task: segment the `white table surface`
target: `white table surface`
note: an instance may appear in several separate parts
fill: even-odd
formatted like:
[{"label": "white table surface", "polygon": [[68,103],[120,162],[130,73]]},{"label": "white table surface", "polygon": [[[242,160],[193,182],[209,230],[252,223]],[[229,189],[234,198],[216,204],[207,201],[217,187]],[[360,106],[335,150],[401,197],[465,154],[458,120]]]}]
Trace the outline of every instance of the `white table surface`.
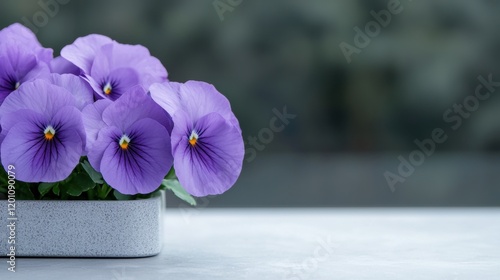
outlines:
[{"label": "white table surface", "polygon": [[4,261],[0,268],[0,279],[59,280],[74,279],[97,280],[182,279],[274,279],[431,279],[456,280],[467,279],[500,280],[500,208],[471,209],[463,208],[410,208],[377,209],[372,208],[326,209],[196,209],[181,208],[168,210],[165,214],[165,232],[164,247],[161,254],[155,257],[138,259],[77,259],[21,258],[17,260],[17,273],[7,272],[7,265]]}]

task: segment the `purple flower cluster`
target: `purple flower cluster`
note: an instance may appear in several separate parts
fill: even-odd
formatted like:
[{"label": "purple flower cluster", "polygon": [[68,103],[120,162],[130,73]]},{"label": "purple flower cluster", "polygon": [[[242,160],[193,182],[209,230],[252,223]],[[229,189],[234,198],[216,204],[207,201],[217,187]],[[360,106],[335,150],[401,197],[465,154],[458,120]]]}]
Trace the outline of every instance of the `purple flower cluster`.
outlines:
[{"label": "purple flower cluster", "polygon": [[102,35],[88,35],[63,48],[60,57],[53,58],[51,49],[43,48],[31,31],[19,24],[14,24],[0,31],[0,157],[4,168],[10,165],[16,166],[18,180],[29,182],[59,182],[69,177],[83,157],[87,157],[92,167],[101,174],[106,183],[123,194],[147,194],[156,190],[173,166],[179,181],[188,193],[195,196],[217,195],[229,189],[236,181],[241,171],[244,149],[240,126],[230,107],[229,101],[210,84],[194,81],[179,83],[169,81],[167,72],[159,60],[152,56],[144,46],[122,44]]}]

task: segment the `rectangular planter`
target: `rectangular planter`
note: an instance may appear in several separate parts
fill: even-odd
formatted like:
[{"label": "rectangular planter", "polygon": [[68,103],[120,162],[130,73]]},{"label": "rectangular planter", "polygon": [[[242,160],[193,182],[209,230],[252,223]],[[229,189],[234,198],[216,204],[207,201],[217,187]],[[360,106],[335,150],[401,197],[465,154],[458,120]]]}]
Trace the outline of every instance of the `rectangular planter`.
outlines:
[{"label": "rectangular planter", "polygon": [[[163,196],[157,196],[149,199],[122,201],[59,201],[55,200],[33,201],[16,201],[15,252],[17,257],[144,257],[157,255],[161,249],[161,240],[163,204]],[[0,255],[6,256],[12,244],[8,244],[8,238],[12,233],[8,226],[8,201],[0,200]]]}]

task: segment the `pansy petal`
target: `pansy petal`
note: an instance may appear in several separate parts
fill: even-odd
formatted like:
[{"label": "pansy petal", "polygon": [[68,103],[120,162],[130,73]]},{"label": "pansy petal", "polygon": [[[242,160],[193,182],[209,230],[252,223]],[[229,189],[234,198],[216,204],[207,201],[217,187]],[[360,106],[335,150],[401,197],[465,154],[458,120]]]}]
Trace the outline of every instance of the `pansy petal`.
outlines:
[{"label": "pansy petal", "polygon": [[[0,104],[2,104],[5,98],[16,89],[16,84],[18,81],[17,75],[15,70],[15,66],[13,66],[10,59],[8,55],[0,55],[0,66],[1,64],[0,71]],[[32,68],[35,64],[35,61],[33,59],[33,63]]]},{"label": "pansy petal", "polygon": [[121,130],[116,127],[112,126],[110,127],[105,127],[99,131],[97,139],[90,148],[88,152],[88,158],[89,162],[95,170],[100,172],[101,164],[103,156],[108,147],[115,145],[122,135]]},{"label": "pansy petal", "polygon": [[193,81],[188,81],[180,86],[180,97],[183,102],[184,108],[193,120],[196,120],[205,115],[214,112],[218,113],[225,118],[228,119],[232,113],[230,104],[226,97],[216,90],[214,86],[205,82]]},{"label": "pansy petal", "polygon": [[41,48],[42,46],[38,41],[35,34],[31,30],[24,26],[18,23],[15,23],[1,30],[0,31],[0,38],[3,44],[4,40],[11,39],[15,40],[25,45],[30,48]]},{"label": "pansy petal", "polygon": [[[241,171],[244,154],[244,146],[241,132],[217,113],[211,113],[198,120],[193,128],[183,127],[176,126],[181,115],[176,114],[174,117],[175,126],[172,132],[172,143],[178,143],[173,151],[175,160],[174,164],[177,176],[181,184],[187,192],[195,196],[204,196],[221,194],[230,188],[236,181]],[[191,145],[185,131],[192,128],[199,136],[196,144]]]},{"label": "pansy petal", "polygon": [[87,105],[93,103],[93,91],[89,84],[83,80],[79,77],[71,74],[51,74],[50,80],[53,84],[61,87],[67,90],[75,97],[76,102],[75,104],[78,109],[81,110]]},{"label": "pansy petal", "polygon": [[87,105],[82,112],[83,117],[83,121],[87,137],[87,146],[89,150],[97,139],[99,131],[107,126],[102,119],[102,114],[105,109],[113,102],[107,99],[103,99],[95,102],[95,103]]},{"label": "pansy petal", "polygon": [[0,118],[7,113],[14,112],[20,109],[29,109],[34,111],[52,116],[61,108],[67,106],[75,106],[76,102],[74,97],[65,89],[51,84],[46,80],[40,79],[30,82],[28,82],[20,86],[20,88],[8,96],[4,101],[3,106],[0,106]]},{"label": "pansy petal", "polygon": [[76,107],[72,106],[67,106],[59,109],[56,113],[49,121],[49,124],[53,126],[56,130],[56,134],[63,136],[70,131],[77,134],[81,140],[82,146],[81,150],[85,152],[86,144],[86,136],[82,118],[82,114]]},{"label": "pansy petal", "polygon": [[84,71],[84,73],[89,74],[95,57],[98,50],[104,45],[114,42],[109,38],[105,36],[96,34],[92,34],[84,37],[79,38],[75,40],[73,44],[64,47],[61,51],[61,56],[75,65]]},{"label": "pansy petal", "polygon": [[99,63],[106,63],[100,67],[96,69],[93,64],[91,75],[100,75],[104,74],[97,71],[104,69],[111,70],[119,68],[126,68],[136,64],[142,60],[146,57],[150,56],[149,51],[145,47],[138,45],[129,45],[113,42],[113,43],[102,46],[96,53],[94,64]]},{"label": "pansy petal", "polygon": [[37,65],[24,75],[19,81],[20,85],[24,85],[22,84],[28,82],[38,79],[48,79],[50,76],[50,70],[48,65],[46,64],[37,64]]},{"label": "pansy petal", "polygon": [[84,80],[91,86],[94,92],[94,98],[97,100],[105,98],[99,94],[100,93],[97,93],[102,91],[102,88],[100,84],[93,78],[90,75],[84,74],[80,77]]},{"label": "pansy petal", "polygon": [[[24,122],[32,122],[33,120],[33,111],[29,109],[21,109],[14,112],[11,112],[3,116],[0,121],[2,130],[2,134],[7,134],[10,130],[12,128]],[[44,118],[45,121],[48,121],[48,118]],[[42,120],[42,117],[40,117],[39,120]]]},{"label": "pansy petal", "polygon": [[203,82],[193,81],[189,81],[185,83],[167,82],[159,84],[153,84],[150,88],[151,97],[164,109],[171,115],[174,115],[178,110],[182,110],[186,112],[191,120],[195,121],[209,113],[216,112],[229,121],[241,132],[238,120],[232,111],[229,101],[221,93],[217,91],[213,85]]},{"label": "pansy petal", "polygon": [[18,23],[15,23],[1,30],[0,31],[0,46],[6,44],[12,45],[15,44],[17,49],[23,49],[27,50],[36,55],[37,59],[42,62],[49,63],[53,56],[53,50],[51,49],[42,47],[42,46],[37,39],[35,34],[31,30],[24,26]]},{"label": "pansy petal", "polygon": [[[135,86],[140,85],[139,80],[139,75],[135,69],[129,68],[119,68],[111,71],[104,77],[98,78],[98,76],[92,76],[92,79],[96,81],[100,81],[99,83],[95,82],[91,84],[95,92],[103,98],[107,98],[113,100],[115,100]],[[111,89],[107,95],[104,91],[104,87],[108,86],[109,85]]]},{"label": "pansy petal", "polygon": [[20,76],[23,76],[34,68],[37,64],[37,60],[35,55],[23,49],[12,47],[2,47],[0,50],[0,56],[2,59],[2,67],[1,71],[13,74],[16,78],[20,78]]},{"label": "pansy petal", "polygon": [[144,194],[150,193],[157,189],[161,184],[162,180],[171,168],[173,160],[170,150],[170,146],[169,135],[165,127],[152,119],[142,119],[133,124],[126,133],[131,140],[126,150],[122,149],[117,141],[107,147],[102,160],[100,168],[104,179],[114,188],[124,194],[135,194],[139,193]]},{"label": "pansy petal", "polygon": [[103,112],[103,120],[109,125],[115,125],[124,131],[134,123],[139,120],[145,118],[150,118],[155,120],[167,128],[170,133],[173,125],[170,115],[165,111],[148,96],[142,87],[136,86],[117,100]]},{"label": "pansy petal", "polygon": [[65,74],[72,74],[77,76],[81,74],[81,69],[76,66],[67,60],[60,56],[55,58],[50,62],[49,66],[52,73]]},{"label": "pansy petal", "polygon": [[26,109],[22,109],[17,111],[7,114],[0,119],[1,126],[0,141],[0,145],[3,141],[3,140],[10,130],[11,128],[20,125],[24,125],[21,123],[43,123],[47,121],[47,118],[44,118],[41,114],[33,112],[32,110]]},{"label": "pansy petal", "polygon": [[56,137],[49,141],[44,138],[43,133],[40,129],[43,119],[40,114],[33,112],[33,121],[23,123],[12,128],[8,133],[3,141],[1,149],[2,163],[5,169],[10,165],[14,165],[17,171],[16,174],[17,179],[26,182],[55,182],[63,180],[67,178],[78,163],[82,152],[82,140],[78,133],[73,129],[59,133]]},{"label": "pansy petal", "polygon": [[38,63],[34,55],[20,49],[10,48],[3,50],[0,49],[0,105],[7,96],[23,83],[38,78],[47,78],[49,74],[49,70],[47,65]]},{"label": "pansy petal", "polygon": [[[114,42],[113,44],[105,45],[97,52],[89,75],[96,81],[97,86],[94,86],[95,91],[103,97],[115,100],[132,87],[136,85],[140,85],[147,89],[153,82],[162,82],[166,80],[167,72],[160,62],[155,58],[151,57],[150,53],[145,47],[138,45],[127,45]],[[109,94],[104,94],[103,88],[107,85],[111,85],[112,89]]]},{"label": "pansy petal", "polygon": [[141,82],[143,86],[148,87],[154,83],[161,83],[167,81],[168,75],[167,71],[159,59],[153,56],[149,56],[137,63],[135,67],[141,74]]},{"label": "pansy petal", "polygon": [[179,93],[181,84],[176,82],[167,82],[165,83],[156,83],[150,86],[149,90],[150,94],[154,101],[158,104],[172,116],[176,113],[177,110],[182,109],[180,97]]},{"label": "pansy petal", "polygon": [[94,60],[94,64],[101,63],[103,64],[97,68],[93,66],[91,72],[92,76],[101,76],[104,74],[102,70],[112,71],[112,70],[120,68],[133,68],[139,73],[141,73],[141,82],[145,87],[149,87],[153,83],[166,81],[168,75],[166,70],[157,58],[152,57],[148,49],[140,45],[130,45],[113,42],[113,44],[106,45],[101,47]]},{"label": "pansy petal", "polygon": [[189,117],[185,111],[180,110],[172,117],[173,121],[175,125],[171,133],[172,154],[175,154],[175,152],[178,148],[179,145],[183,145],[187,142],[183,140],[183,136],[184,137],[188,138],[194,128],[193,121]]}]

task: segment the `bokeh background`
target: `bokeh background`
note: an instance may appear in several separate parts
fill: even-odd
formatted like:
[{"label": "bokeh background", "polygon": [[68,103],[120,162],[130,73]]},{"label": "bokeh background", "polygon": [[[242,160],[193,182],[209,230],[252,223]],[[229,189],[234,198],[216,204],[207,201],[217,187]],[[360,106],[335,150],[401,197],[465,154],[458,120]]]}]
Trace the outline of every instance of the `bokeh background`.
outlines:
[{"label": "bokeh background", "polygon": [[[363,30],[374,18],[371,13],[386,10],[393,0],[348,1],[334,0],[215,0],[138,1],[128,0],[5,0],[0,2],[0,28],[17,21],[31,26],[44,46],[53,48],[57,56],[62,47],[89,33],[105,34],[122,43],[144,45],[163,62],[173,81],[202,80],[213,84],[229,99],[242,127],[248,153],[240,179],[234,187],[222,196],[199,200],[200,207],[361,206],[500,206],[500,103],[500,87],[465,116],[456,130],[450,128],[456,123],[445,120],[443,114],[474,95],[480,76],[500,82],[500,16],[500,1],[441,0],[400,0],[400,13],[392,14],[390,22],[371,38],[369,44],[352,55],[349,64],[339,45],[343,42],[355,46],[355,26]],[[413,141],[431,138],[434,128],[441,128],[447,136],[413,173],[391,189],[384,175],[387,171],[398,175],[399,156],[408,159],[411,152],[418,148]],[[270,133],[271,123],[284,108],[294,119],[288,119],[282,130]],[[182,203],[169,194],[168,207],[179,207]]]}]

